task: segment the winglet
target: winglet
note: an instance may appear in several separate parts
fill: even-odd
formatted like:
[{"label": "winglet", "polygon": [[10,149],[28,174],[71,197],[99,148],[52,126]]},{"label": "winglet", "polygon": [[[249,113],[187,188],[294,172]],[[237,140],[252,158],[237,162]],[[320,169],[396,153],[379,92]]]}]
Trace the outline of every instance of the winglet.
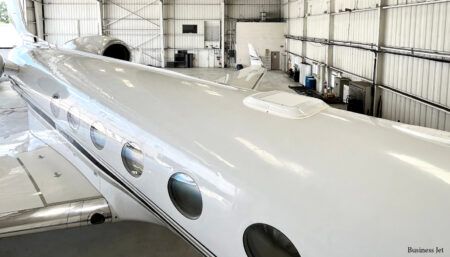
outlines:
[{"label": "winglet", "polygon": [[252,44],[249,43],[248,45],[249,51],[250,60],[251,66],[263,66],[263,63],[261,59],[258,55],[256,51],[252,45]]}]

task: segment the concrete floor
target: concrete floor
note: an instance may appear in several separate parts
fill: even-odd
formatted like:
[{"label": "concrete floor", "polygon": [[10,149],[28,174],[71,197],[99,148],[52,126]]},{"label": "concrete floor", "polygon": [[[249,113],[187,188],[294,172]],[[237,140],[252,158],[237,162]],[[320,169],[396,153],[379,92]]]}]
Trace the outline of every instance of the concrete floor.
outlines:
[{"label": "concrete floor", "polygon": [[0,239],[0,256],[5,257],[117,257],[198,257],[202,256],[198,252],[177,236],[164,227],[145,223],[133,222],[121,222],[113,224],[107,224],[62,230],[58,230],[40,233]]}]

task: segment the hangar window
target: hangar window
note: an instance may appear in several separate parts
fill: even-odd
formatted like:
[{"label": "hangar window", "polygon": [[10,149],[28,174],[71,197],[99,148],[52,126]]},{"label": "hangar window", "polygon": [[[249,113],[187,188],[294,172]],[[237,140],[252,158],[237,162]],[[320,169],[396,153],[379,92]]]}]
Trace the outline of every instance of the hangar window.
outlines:
[{"label": "hangar window", "polygon": [[168,189],[171,200],[174,205],[181,214],[190,219],[197,219],[201,215],[202,211],[202,198],[201,193],[198,186],[194,180],[189,175],[182,173],[176,173],[170,177],[168,184]]},{"label": "hangar window", "polygon": [[181,25],[183,26],[182,31],[183,29],[183,33],[197,33],[197,25],[190,25],[185,24]]},{"label": "hangar window", "polygon": [[106,141],[105,130],[103,126],[100,122],[96,122],[90,126],[90,134],[91,140],[94,145],[98,150],[102,150],[104,147],[106,143]]},{"label": "hangar window", "polygon": [[300,257],[300,255],[296,248],[290,240],[281,232],[277,229],[267,224],[258,223],[250,226],[245,230],[243,239],[244,243],[245,250],[248,257],[271,257],[275,256],[282,257]]},{"label": "hangar window", "polygon": [[137,177],[141,176],[143,172],[144,166],[144,156],[142,151],[135,143],[131,142],[128,142],[123,146],[121,154],[122,161],[126,169],[132,176]]}]

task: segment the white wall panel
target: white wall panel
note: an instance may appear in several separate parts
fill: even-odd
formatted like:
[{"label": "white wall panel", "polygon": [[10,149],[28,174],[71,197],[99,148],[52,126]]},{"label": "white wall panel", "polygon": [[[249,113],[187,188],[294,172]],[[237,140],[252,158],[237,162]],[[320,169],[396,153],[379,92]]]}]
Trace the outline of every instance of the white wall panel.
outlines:
[{"label": "white wall panel", "polygon": [[288,27],[289,29],[289,33],[287,34],[294,36],[303,36],[303,25],[304,19],[302,18],[297,18],[296,19],[292,19],[290,20],[290,24]]},{"label": "white wall panel", "polygon": [[333,66],[346,71],[350,71],[355,74],[361,76],[365,78],[372,79],[373,75],[373,66],[374,54],[371,52],[359,49],[345,47],[333,46]]},{"label": "white wall panel", "polygon": [[[450,3],[435,3],[395,8],[385,10],[386,22],[384,44],[388,46],[407,48],[424,49],[436,51],[450,51],[450,20],[448,16],[450,12]],[[396,89],[414,96],[445,107],[450,107],[450,64],[411,57],[386,54],[383,59],[383,70],[382,83]],[[450,115],[446,112],[394,93],[383,91],[383,117],[408,123],[450,131]],[[387,1],[387,5],[394,5],[416,3],[425,1],[392,1]]]},{"label": "white wall panel", "polygon": [[97,34],[97,27],[92,25],[92,21],[87,20],[68,20],[64,21],[62,25],[60,20],[46,20],[46,31],[48,34],[61,35],[71,35],[77,37],[79,30],[81,35],[93,34],[91,35]]},{"label": "white wall panel", "polygon": [[407,93],[450,108],[450,92],[449,88],[450,78],[450,64],[405,56],[391,55],[387,54],[384,58],[383,65],[383,78],[382,83],[391,87]]},{"label": "white wall panel", "polygon": [[371,43],[375,44],[377,40],[377,33],[378,15],[377,11],[368,11],[364,12],[358,12],[354,13],[348,12],[338,15],[334,15],[334,40],[349,41],[364,43]]},{"label": "white wall panel", "polygon": [[38,34],[37,33],[36,23],[36,19],[34,10],[34,6],[33,1],[29,0],[26,0],[25,5],[26,11],[25,20],[26,18],[27,27],[28,31],[34,35]]},{"label": "white wall panel", "polygon": [[97,17],[97,10],[95,2],[75,4],[67,4],[63,3],[58,3],[46,4],[44,8],[44,13],[46,17],[53,19],[92,19]]},{"label": "white wall panel", "polygon": [[335,0],[334,8],[334,12],[336,12],[345,11],[346,9],[357,10],[370,8],[374,8],[379,2],[379,0]]},{"label": "white wall panel", "polygon": [[[216,5],[220,4],[222,0],[164,0],[165,5],[166,4],[173,5],[173,4],[178,5],[189,4],[193,5],[202,6],[213,4]],[[126,1],[128,0],[124,0],[122,1]]]},{"label": "white wall panel", "polygon": [[[121,18],[125,16],[128,19],[142,19],[142,17],[153,20],[159,22],[159,16],[160,9],[159,5],[157,1],[153,3],[150,1],[144,4],[120,4],[115,1],[107,1],[104,5],[104,10],[107,15],[104,19],[110,19],[112,20]],[[136,13],[131,15],[130,11]]]},{"label": "white wall panel", "polygon": [[[384,59],[383,84],[436,104],[443,106],[450,107],[450,92],[449,88],[450,80],[450,64],[403,56],[387,55]],[[383,92],[383,117],[408,123],[440,129],[444,129],[450,131],[450,116],[448,113],[402,96],[387,92]]]},{"label": "white wall panel", "polygon": [[235,19],[252,19],[259,18],[261,12],[267,12],[267,18],[277,18],[281,17],[281,0],[226,0],[227,8],[227,17]]},{"label": "white wall panel", "polygon": [[327,13],[329,10],[329,4],[330,0],[307,0],[308,2],[308,8],[307,13],[310,15],[314,15]]},{"label": "white wall panel", "polygon": [[427,3],[439,1],[440,0],[384,0],[384,4],[388,6],[402,5],[407,4],[423,3]]},{"label": "white wall panel", "polygon": [[286,34],[296,36],[303,36],[303,24],[304,20],[303,13],[304,15],[303,6],[303,1],[301,0],[284,0],[282,8],[286,10],[283,17],[286,21]]},{"label": "white wall panel", "polygon": [[302,42],[298,40],[288,39],[287,41],[288,45],[288,49],[289,51],[298,55],[303,55],[302,48]]},{"label": "white wall panel", "polygon": [[385,45],[412,48],[446,51],[450,51],[450,18],[448,18],[450,11],[450,3],[437,3],[435,4],[421,5],[415,6],[387,9],[386,14]]},{"label": "white wall panel", "polygon": [[417,101],[394,93],[387,90],[382,90],[382,102],[383,118],[384,118],[409,124],[428,127],[443,130],[450,131],[450,113],[449,113],[421,103]]},{"label": "white wall panel", "polygon": [[173,17],[174,14],[176,19],[200,19],[204,20],[209,19],[219,19],[221,12],[221,8],[220,4],[197,5],[191,4],[181,4],[177,2],[175,6],[166,4],[165,9],[166,17]]},{"label": "white wall panel", "polygon": [[109,0],[105,0],[103,7],[104,13],[103,22],[104,20],[104,34],[120,39],[129,45],[132,50],[133,61],[154,66],[161,66],[161,56],[160,23],[160,6],[158,1],[139,1]]},{"label": "white wall panel", "polygon": [[285,19],[289,18],[289,0],[281,0],[281,17]]},{"label": "white wall panel", "polygon": [[70,40],[80,36],[85,36],[98,34],[98,15],[97,6],[94,2],[86,0],[44,0],[44,21],[45,33],[44,38],[52,44],[61,45]]},{"label": "white wall panel", "polygon": [[306,42],[306,51],[305,55],[309,58],[315,60],[319,62],[325,63],[326,62],[327,54],[327,47],[328,46],[317,43]]},{"label": "white wall panel", "polygon": [[44,2],[47,4],[73,4],[79,6],[77,5],[96,4],[91,2],[93,1],[91,0],[45,0]]},{"label": "white wall panel", "polygon": [[289,14],[289,18],[294,19],[303,17],[304,11],[304,0],[298,0],[294,1],[289,1],[289,8],[288,12]]},{"label": "white wall panel", "polygon": [[306,19],[307,25],[307,36],[309,37],[316,38],[327,39],[329,34],[328,30],[329,24],[329,15],[319,15],[315,16],[310,16]]}]

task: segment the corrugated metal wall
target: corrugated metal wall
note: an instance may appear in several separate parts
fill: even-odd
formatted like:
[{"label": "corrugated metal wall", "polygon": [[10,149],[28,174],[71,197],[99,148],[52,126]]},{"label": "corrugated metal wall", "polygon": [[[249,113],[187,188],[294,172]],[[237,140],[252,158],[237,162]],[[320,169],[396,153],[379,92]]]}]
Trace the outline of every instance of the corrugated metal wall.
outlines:
[{"label": "corrugated metal wall", "polygon": [[[267,19],[281,19],[281,0],[165,0],[161,13],[161,0],[103,0],[101,9],[95,0],[43,0],[45,39],[54,44],[60,45],[76,37],[100,34],[99,23],[102,14],[103,33],[123,40],[133,48],[134,61],[150,65],[161,66],[161,48],[164,47],[165,61],[170,62],[174,60],[174,54],[179,50],[187,50],[195,55],[194,65],[198,67],[221,67],[223,60],[221,49],[224,43],[227,50],[235,48],[235,25],[237,20],[251,20],[260,19],[260,12],[267,12]],[[182,24],[197,25],[198,33],[192,34],[182,32]],[[160,37],[161,18],[163,19],[164,45]],[[220,42],[221,29],[224,25],[224,42]]]},{"label": "corrugated metal wall", "polygon": [[148,65],[157,66],[161,66],[161,42],[160,33],[161,5],[159,0],[104,0],[103,5],[103,28],[104,34],[120,39],[127,43],[133,51],[134,61]]},{"label": "corrugated metal wall", "polygon": [[[220,30],[222,14],[221,5],[222,0],[172,0],[164,1],[163,13],[160,0],[104,0],[102,5],[103,17],[103,33],[120,39],[129,44],[133,51],[133,57],[134,61],[148,65],[161,66],[161,48],[165,47],[165,61],[173,61],[175,52],[182,49],[194,53],[196,57],[195,65],[201,67],[216,67],[221,65],[220,37],[216,42],[205,42],[205,23]],[[99,34],[99,20],[100,12],[96,0],[44,0],[45,37],[49,42],[60,45],[75,37]],[[182,24],[194,24],[198,26],[198,34],[182,34]],[[163,19],[164,29],[164,47],[160,37],[161,19]],[[214,48],[209,47],[214,44]]]},{"label": "corrugated metal wall", "polygon": [[[450,55],[450,2],[442,2],[385,9],[385,22],[384,46],[425,50],[441,53],[441,56]],[[385,85],[444,107],[450,108],[450,63],[397,55],[385,54],[383,60],[383,66],[381,83]],[[383,116],[390,119],[435,128],[444,129],[450,131],[450,114],[446,112],[392,93],[385,90],[383,94]],[[405,4],[406,1],[392,1],[388,4]],[[411,2],[422,2],[420,1],[407,1]]]},{"label": "corrugated metal wall", "polygon": [[260,20],[262,11],[266,13],[266,18],[270,20],[274,20],[281,19],[282,17],[281,0],[225,0],[226,6],[226,40],[229,49],[233,49],[236,42],[236,32],[235,30],[237,21],[244,21],[248,20],[253,21]]},{"label": "corrugated metal wall", "polygon": [[94,35],[98,34],[98,16],[99,14],[96,1],[88,0],[43,0],[44,8],[43,7],[44,19],[44,39],[56,45],[61,45],[74,38],[81,36]]},{"label": "corrugated metal wall", "polygon": [[36,21],[36,17],[35,15],[33,1],[29,0],[26,0],[25,3],[26,14],[25,17],[27,25],[27,29],[33,34],[36,35],[37,33]]},{"label": "corrugated metal wall", "polygon": [[[215,29],[215,33],[220,33],[221,20],[222,16],[222,11],[221,0],[170,0],[164,2],[165,16],[165,45],[167,56],[167,61],[173,61],[176,50],[187,50],[194,55],[194,65],[197,67],[221,67],[221,60],[220,37],[214,41],[207,41],[206,34],[208,28],[219,28],[219,30]],[[183,24],[192,25],[197,25],[197,33],[183,33],[182,29]]]},{"label": "corrugated metal wall", "polygon": [[[298,63],[302,60],[312,63],[327,65],[331,75],[331,69],[355,80],[375,81],[382,96],[382,117],[398,121],[446,130],[450,131],[450,115],[448,111],[450,107],[450,17],[450,1],[400,0],[327,0],[283,0],[283,16],[287,21],[286,27],[287,35],[287,48],[290,53],[290,64]],[[375,52],[379,53],[375,67]]]},{"label": "corrugated metal wall", "polygon": [[[61,45],[70,40],[77,37],[102,34],[112,36],[120,39],[127,43],[132,50],[134,61],[148,65],[161,66],[161,41],[159,38],[159,31],[161,7],[159,1],[143,0],[134,0],[131,2],[127,0],[105,0],[101,7],[93,0],[44,0],[44,9],[43,7],[44,19],[45,39],[51,43]],[[100,22],[100,7],[103,13],[103,28],[100,32],[99,20]]]}]

